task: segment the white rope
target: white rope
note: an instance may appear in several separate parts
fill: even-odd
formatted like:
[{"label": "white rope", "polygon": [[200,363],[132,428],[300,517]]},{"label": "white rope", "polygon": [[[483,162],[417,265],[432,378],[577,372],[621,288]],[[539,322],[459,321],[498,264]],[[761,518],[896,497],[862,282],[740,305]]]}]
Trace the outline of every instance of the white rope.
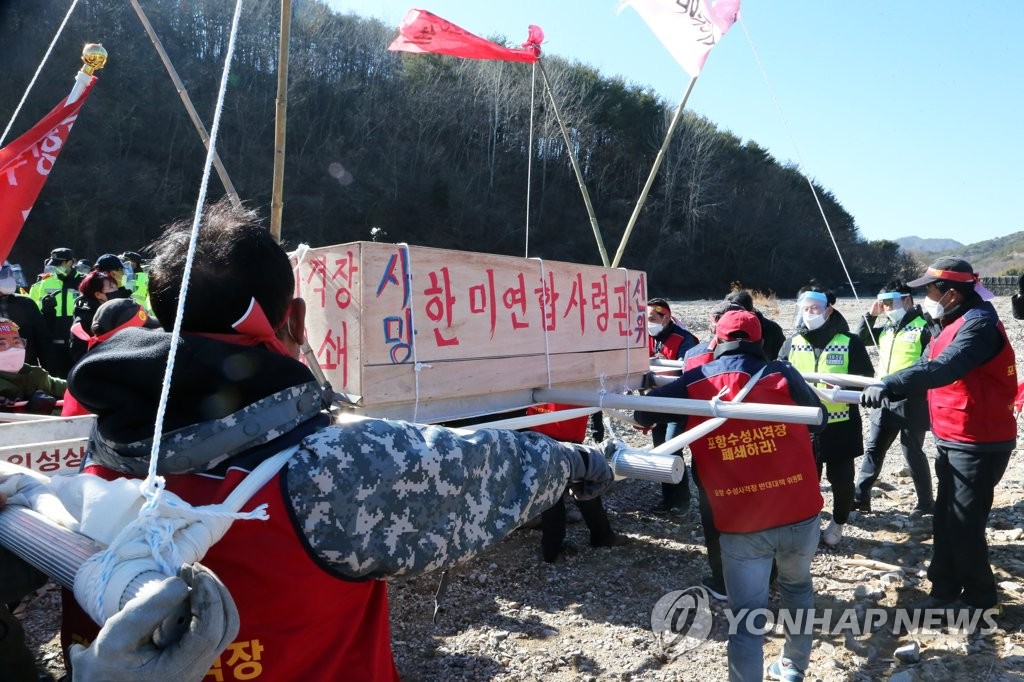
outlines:
[{"label": "white rope", "polygon": [[[544,342],[547,379],[547,387],[552,388],[552,374],[549,344],[549,336],[548,329],[545,318],[545,310],[544,303],[547,298],[547,293],[544,262],[542,258],[537,257],[529,259],[539,261],[540,267],[541,291],[546,295],[542,298],[541,313],[541,317],[542,329],[544,333]],[[554,290],[549,293],[552,297],[552,306]]]},{"label": "white rope", "polygon": [[534,124],[535,104],[536,76],[537,65],[535,61],[532,66],[531,79],[530,118],[528,140],[528,157],[527,178],[526,201],[525,236],[524,257],[529,257],[530,208],[531,204],[532,173]]},{"label": "white rope", "polygon": [[420,373],[425,368],[430,369],[432,365],[419,362],[417,351],[414,296],[412,295],[413,277],[411,263],[411,255],[408,244],[403,242],[398,245],[405,251],[406,261],[406,270],[405,274],[407,286],[410,293],[410,326],[409,335],[413,361],[415,392],[415,399],[412,423],[418,422],[418,410],[420,402]]},{"label": "white rope", "polygon": [[62,33],[69,19],[79,0],[73,0],[65,16],[44,55],[42,60],[36,70],[15,110],[14,111],[4,131],[0,136],[0,145],[2,145],[11,129],[19,113],[49,57],[55,45]]},{"label": "white rope", "polygon": [[623,271],[624,277],[624,300],[627,318],[627,333],[625,337],[625,350],[626,356],[625,360],[626,370],[622,388],[621,390],[624,392],[629,391],[631,331],[628,326],[631,322],[629,316],[632,312],[628,270],[624,267],[618,268]]},{"label": "white rope", "polygon": [[765,82],[774,105],[779,115],[795,153],[803,176],[810,188],[820,214],[823,220],[840,262],[851,288],[854,298],[859,302],[859,298],[850,273],[844,260],[820,199],[819,195],[808,173],[804,170],[806,166],[803,160],[793,134],[762,63],[756,48],[741,17],[738,22],[742,27],[759,69]]},{"label": "white rope", "polygon": [[[136,519],[121,530],[106,549],[87,560],[75,576],[75,597],[97,623],[103,623],[120,608],[120,601],[130,583],[137,577],[156,570],[165,575],[175,575],[182,564],[200,560],[206,553],[227,531],[235,520],[268,520],[265,503],[248,512],[241,512],[242,507],[271,480],[298,450],[300,446],[294,445],[264,460],[240,482],[222,503],[194,507],[172,493],[164,492],[151,504],[144,504]],[[139,493],[145,498],[145,485],[142,481]]]},{"label": "white rope", "polygon": [[[160,572],[168,576],[175,575],[180,567],[182,554],[175,544],[182,538],[175,538],[175,533],[189,523],[227,520],[224,530],[233,518],[260,518],[265,511],[257,510],[241,516],[217,507],[193,508],[165,491],[165,480],[156,473],[169,393],[181,331],[189,279],[193,263],[221,118],[243,0],[237,0],[235,8],[205,164],[196,209],[171,339],[168,358],[155,420],[148,472],[140,487],[144,502],[135,521],[124,529],[104,552],[89,560],[93,563],[94,579],[89,579],[81,570],[76,580],[76,591],[80,581],[87,594],[78,601],[87,609],[94,608],[102,615],[104,608],[117,610],[121,604],[104,605],[104,594],[117,567],[114,559],[132,553],[144,555],[135,558],[156,564]],[[196,526],[208,537],[210,531],[201,523]]]}]

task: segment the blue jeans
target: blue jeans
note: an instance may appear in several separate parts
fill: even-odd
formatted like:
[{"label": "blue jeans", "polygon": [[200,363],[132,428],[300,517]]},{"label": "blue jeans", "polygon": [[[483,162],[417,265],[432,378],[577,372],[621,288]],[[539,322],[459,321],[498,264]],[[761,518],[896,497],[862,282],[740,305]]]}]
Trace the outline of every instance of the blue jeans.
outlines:
[{"label": "blue jeans", "polygon": [[[819,516],[781,527],[745,534],[723,533],[720,538],[729,609],[735,614],[743,609],[753,610],[767,608],[770,576],[773,558],[778,568],[777,583],[781,598],[781,608],[796,611],[813,609],[814,597],[810,566],[819,541]],[[752,623],[744,617],[735,635],[730,633],[728,644],[729,678],[732,682],[761,681],[765,662],[763,650],[764,636],[750,631],[744,627]],[[808,668],[813,636],[805,627],[800,633],[787,632],[782,654],[803,671]],[[755,620],[754,627],[763,626],[763,617],[758,624]]]}]

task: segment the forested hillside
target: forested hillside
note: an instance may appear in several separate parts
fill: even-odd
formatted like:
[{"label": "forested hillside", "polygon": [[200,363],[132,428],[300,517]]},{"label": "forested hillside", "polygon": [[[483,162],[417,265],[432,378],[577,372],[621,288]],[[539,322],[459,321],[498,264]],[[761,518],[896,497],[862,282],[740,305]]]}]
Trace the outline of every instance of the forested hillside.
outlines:
[{"label": "forested hillside", "polygon": [[[533,153],[530,256],[599,264],[601,260],[553,112],[537,89],[534,145],[529,145],[531,66],[386,52],[396,29],[373,20],[335,14],[313,1],[296,3],[292,29],[283,239],[320,245],[368,238],[371,227],[383,228],[389,241],[507,254],[523,254],[528,155]],[[78,6],[7,140],[24,131],[68,93],[83,43],[101,41],[111,56],[12,254],[33,275],[52,246],[70,246],[86,257],[143,246],[157,236],[160,225],[193,211],[205,152],[169,79],[129,2],[82,1]],[[674,297],[723,294],[732,280],[789,296],[811,276],[838,286],[843,273],[807,183],[795,168],[777,163],[764,149],[717,129],[712,121],[688,114],[682,122],[630,242],[623,265],[648,270],[652,291]],[[550,55],[544,62],[582,167],[608,250],[613,254],[664,134],[673,107],[652,92],[604,76],[587,66]],[[233,65],[218,150],[242,198],[266,214],[271,190],[279,1],[248,1]],[[210,126],[234,3],[191,0],[147,0],[143,5],[205,122]],[[0,7],[0,44],[5,45],[5,67],[0,73],[0,117],[6,125],[66,11],[66,3],[9,0]],[[827,189],[819,187],[828,219],[855,279],[874,285],[908,264],[896,243],[862,241],[853,218]],[[214,176],[210,197],[224,194]]]}]

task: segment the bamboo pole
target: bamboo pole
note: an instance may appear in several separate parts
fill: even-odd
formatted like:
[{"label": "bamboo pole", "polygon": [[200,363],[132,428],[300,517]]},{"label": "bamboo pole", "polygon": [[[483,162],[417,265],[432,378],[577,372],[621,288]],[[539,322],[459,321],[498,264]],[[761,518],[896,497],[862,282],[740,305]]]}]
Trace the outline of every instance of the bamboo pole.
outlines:
[{"label": "bamboo pole", "polygon": [[535,63],[539,65],[544,84],[563,137],[575,175],[583,197],[603,265],[609,268],[609,260],[597,220],[587,188],[567,131],[557,106],[550,83],[541,59]]},{"label": "bamboo pole", "polygon": [[279,46],[279,60],[275,122],[275,149],[270,229],[273,236],[280,242],[283,205],[283,191],[287,109],[288,47],[290,38],[291,0],[281,0],[281,12]]},{"label": "bamboo pole", "polygon": [[[209,151],[210,139],[208,133],[191,100],[183,83],[177,73],[155,31],[137,0],[130,0],[131,4],[144,27],[150,39],[162,61],[184,105],[187,112],[207,151]],[[233,206],[237,208],[241,206],[241,201],[218,153],[214,149],[213,164],[217,173]]]},{"label": "bamboo pole", "polygon": [[633,229],[655,179],[658,170],[663,160],[670,142],[686,104],[698,77],[692,77],[671,122],[662,145],[657,155],[647,180],[624,232],[611,267],[618,267]]},{"label": "bamboo pole", "polygon": [[709,417],[720,417],[817,425],[822,424],[822,412],[821,408],[753,403],[738,404],[726,401],[714,402],[690,399],[660,398],[611,394],[600,394],[594,391],[571,389],[555,389],[539,388],[533,390],[533,400],[538,403],[557,403],[618,409],[641,410],[647,412],[691,415]]}]

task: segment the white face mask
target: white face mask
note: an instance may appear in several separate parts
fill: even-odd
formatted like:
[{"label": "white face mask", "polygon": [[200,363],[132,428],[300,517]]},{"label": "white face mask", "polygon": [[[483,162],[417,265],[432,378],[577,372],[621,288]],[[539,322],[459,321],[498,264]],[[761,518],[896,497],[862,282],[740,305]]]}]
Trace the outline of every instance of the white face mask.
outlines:
[{"label": "white face mask", "polygon": [[822,327],[825,322],[825,316],[821,314],[805,314],[803,317],[803,321],[808,330],[813,331]]},{"label": "white face mask", "polygon": [[893,325],[898,325],[903,318],[905,314],[905,309],[901,307],[902,308],[895,308],[890,311],[886,311],[886,315]]},{"label": "white face mask", "polygon": [[21,370],[25,363],[25,354],[26,352],[24,348],[11,348],[5,351],[0,351],[0,372],[16,373]]},{"label": "white face mask", "polygon": [[665,325],[662,323],[658,323],[648,322],[647,325],[648,332],[650,336],[655,337],[663,331]]},{"label": "white face mask", "polygon": [[17,282],[13,276],[0,279],[0,296],[4,296],[12,294],[17,291]]},{"label": "white face mask", "polygon": [[940,301],[934,301],[926,297],[921,303],[922,310],[928,314],[933,320],[938,321],[945,315],[945,308]]}]

